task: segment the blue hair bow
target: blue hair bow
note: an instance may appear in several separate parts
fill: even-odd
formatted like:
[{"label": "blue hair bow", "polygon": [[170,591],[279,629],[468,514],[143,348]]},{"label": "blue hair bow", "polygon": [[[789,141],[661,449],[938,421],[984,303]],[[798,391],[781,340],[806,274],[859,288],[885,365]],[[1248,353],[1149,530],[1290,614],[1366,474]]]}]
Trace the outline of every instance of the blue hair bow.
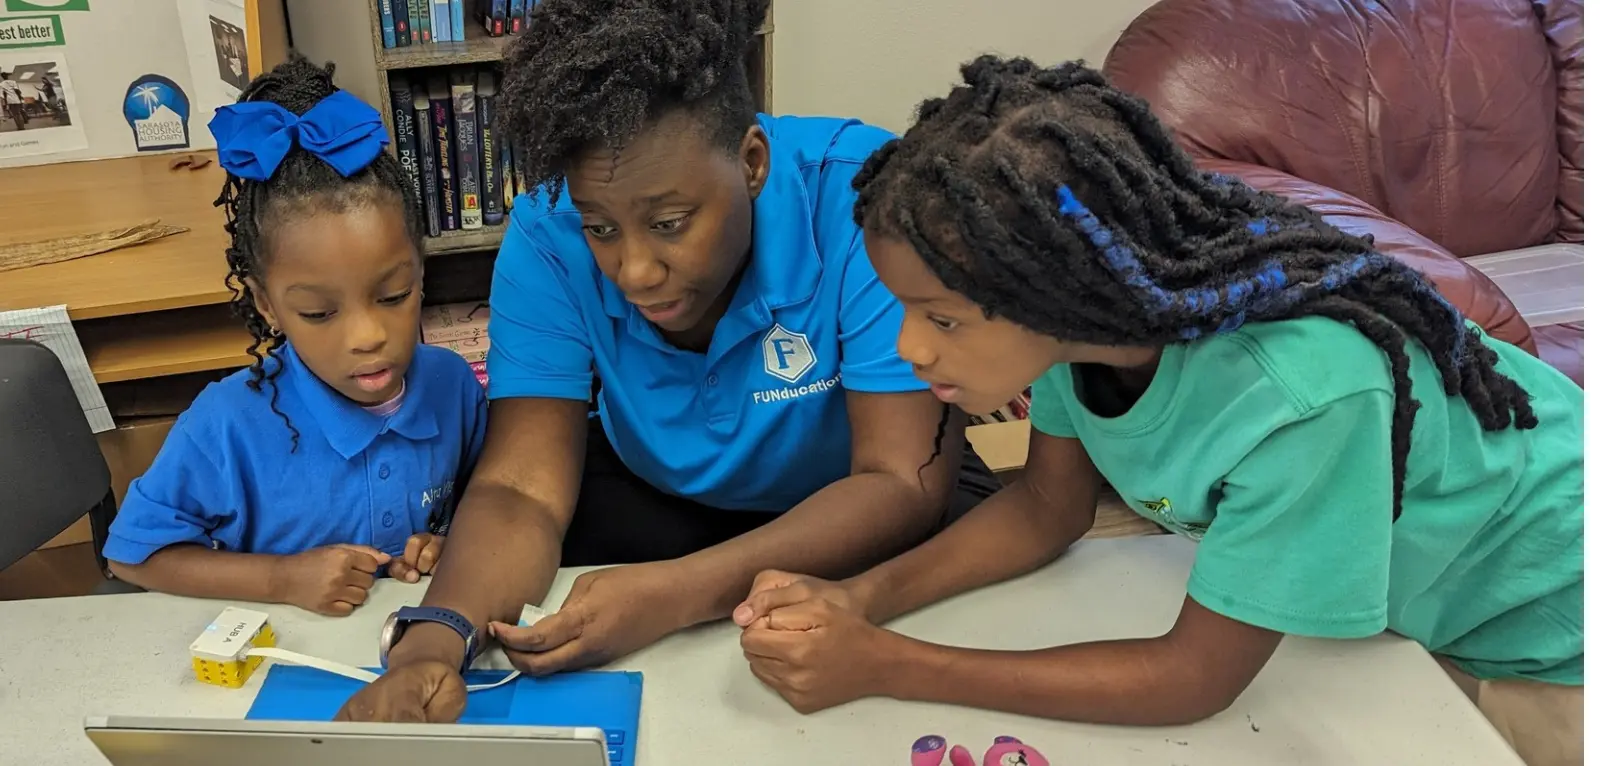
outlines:
[{"label": "blue hair bow", "polygon": [[228,172],[242,179],[259,182],[269,180],[295,143],[321,159],[346,178],[367,167],[390,142],[379,112],[346,90],[338,90],[298,117],[280,105],[268,102],[245,102],[219,107],[209,125],[218,145],[219,164]]}]

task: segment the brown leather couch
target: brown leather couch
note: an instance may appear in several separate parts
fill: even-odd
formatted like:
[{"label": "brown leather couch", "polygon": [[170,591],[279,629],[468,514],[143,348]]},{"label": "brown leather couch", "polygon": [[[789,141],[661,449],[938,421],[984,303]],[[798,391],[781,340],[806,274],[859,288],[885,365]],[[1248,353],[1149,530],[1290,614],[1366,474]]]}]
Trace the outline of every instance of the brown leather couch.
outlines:
[{"label": "brown leather couch", "polygon": [[1205,169],[1225,173],[1307,205],[1345,229],[1374,235],[1379,250],[1396,256],[1427,273],[1451,301],[1494,336],[1531,350],[1582,384],[1582,322],[1531,329],[1497,286],[1459,258],[1550,243],[1583,243],[1583,45],[1581,0],[1162,0],[1136,19],[1113,47],[1104,68],[1116,85],[1145,97]]}]

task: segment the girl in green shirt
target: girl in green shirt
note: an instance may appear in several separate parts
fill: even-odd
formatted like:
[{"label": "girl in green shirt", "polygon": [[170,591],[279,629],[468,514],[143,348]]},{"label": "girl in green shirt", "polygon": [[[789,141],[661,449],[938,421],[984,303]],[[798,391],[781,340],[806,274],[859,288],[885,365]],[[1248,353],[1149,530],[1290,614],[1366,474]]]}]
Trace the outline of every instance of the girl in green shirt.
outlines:
[{"label": "girl in green shirt", "polygon": [[[907,137],[878,151],[857,176],[857,214],[874,268],[907,310],[898,349],[940,398],[975,413],[996,409],[1031,382],[1034,392],[1030,454],[1020,479],[927,543],[842,584],[765,572],[736,613],[753,673],[803,711],[873,694],[973,706],[1076,721],[1152,725],[1191,722],[1223,710],[1251,683],[1285,635],[1360,639],[1389,629],[1416,640],[1473,681],[1467,685],[1530,763],[1576,763],[1581,754],[1582,624],[1582,391],[1554,368],[1468,323],[1423,276],[1297,205],[1197,169],[1142,101],[1111,87],[1092,69],[984,57],[964,67],[964,85],[923,105]],[[984,652],[925,644],[873,626],[926,604],[1033,570],[1057,558],[1092,526],[1101,475],[1135,510],[1199,543],[1185,601],[1166,635],[1021,652]],[[1492,712],[1489,699],[1515,699]]]}]

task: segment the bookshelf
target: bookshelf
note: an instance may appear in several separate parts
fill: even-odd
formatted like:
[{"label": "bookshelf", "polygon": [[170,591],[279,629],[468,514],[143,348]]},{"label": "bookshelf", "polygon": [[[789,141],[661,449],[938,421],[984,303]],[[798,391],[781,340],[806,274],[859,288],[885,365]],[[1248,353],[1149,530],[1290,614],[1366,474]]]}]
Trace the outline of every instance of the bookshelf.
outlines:
[{"label": "bookshelf", "polygon": [[[462,66],[490,67],[501,61],[506,47],[516,41],[516,34],[492,37],[471,11],[476,0],[462,0],[469,3],[464,41],[420,44],[384,49],[378,0],[285,0],[294,48],[315,62],[334,62],[337,84],[378,108],[391,135],[394,131],[389,75]],[[772,101],[773,22],[770,11],[748,55],[746,68],[758,110],[769,111]],[[496,250],[504,232],[504,224],[476,229],[447,231],[423,241],[427,257]]]}]

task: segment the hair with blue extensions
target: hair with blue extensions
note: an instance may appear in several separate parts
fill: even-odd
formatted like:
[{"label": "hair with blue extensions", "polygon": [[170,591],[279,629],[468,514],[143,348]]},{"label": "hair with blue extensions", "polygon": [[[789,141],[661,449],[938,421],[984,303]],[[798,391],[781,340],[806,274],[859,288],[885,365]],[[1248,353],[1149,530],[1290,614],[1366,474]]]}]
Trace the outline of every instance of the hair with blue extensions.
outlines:
[{"label": "hair with blue extensions", "polygon": [[1028,60],[984,56],[962,67],[963,85],[920,106],[912,129],[871,156],[856,178],[858,223],[869,230],[902,238],[914,247],[945,285],[979,304],[986,312],[1060,340],[1113,346],[1178,344],[1237,330],[1245,324],[1315,315],[1346,322],[1367,336],[1389,359],[1396,394],[1392,434],[1394,515],[1398,518],[1416,412],[1406,342],[1416,339],[1439,370],[1447,395],[1464,397],[1486,431],[1533,427],[1538,423],[1525,390],[1495,369],[1497,355],[1420,273],[1373,250],[1373,241],[1338,230],[1307,208],[1255,190],[1232,178],[1200,172],[1142,100],[1110,86],[1100,73],[1077,62],[1042,69]]},{"label": "hair with blue extensions", "polygon": [[[226,282],[233,294],[231,305],[235,314],[244,321],[253,339],[247,350],[253,359],[248,387],[259,393],[265,385],[270,388],[270,406],[290,430],[291,451],[298,446],[299,432],[277,405],[278,390],[274,381],[281,366],[265,363],[269,355],[284,344],[284,338],[259,314],[249,281],[263,282],[273,233],[285,225],[321,212],[342,212],[376,204],[399,204],[411,238],[420,250],[421,234],[416,198],[395,156],[383,151],[369,166],[347,178],[308,151],[293,146],[267,181],[256,182],[228,174],[215,205],[224,208],[230,243],[225,253],[230,269]],[[238,102],[272,102],[299,116],[335,92],[332,64],[321,68],[296,54],[290,60],[255,78],[242,92]]]}]

